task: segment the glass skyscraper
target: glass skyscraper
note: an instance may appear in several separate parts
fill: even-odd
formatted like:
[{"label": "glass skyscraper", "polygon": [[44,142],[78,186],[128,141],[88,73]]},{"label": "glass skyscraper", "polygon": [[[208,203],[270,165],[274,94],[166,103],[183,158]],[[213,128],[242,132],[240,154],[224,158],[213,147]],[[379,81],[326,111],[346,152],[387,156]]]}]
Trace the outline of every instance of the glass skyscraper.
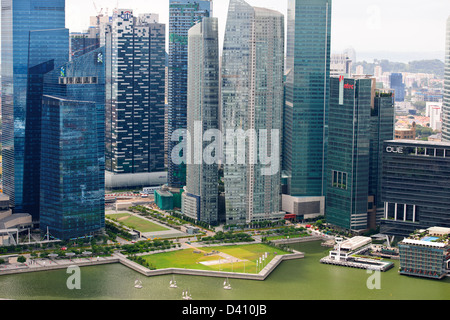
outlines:
[{"label": "glass skyscraper", "polygon": [[392,73],[390,76],[390,88],[394,90],[395,92],[395,101],[403,102],[405,97],[405,85],[403,82],[403,77],[402,73]]},{"label": "glass skyscraper", "polygon": [[49,231],[52,236],[62,239],[74,238],[91,234],[101,231],[104,227],[105,165],[105,48],[101,47],[60,66],[44,76],[44,101],[42,109],[42,136],[45,143],[41,143],[40,210],[40,227],[43,232]]},{"label": "glass skyscraper", "polygon": [[363,230],[367,228],[368,216],[370,140],[370,120],[372,100],[372,90],[374,79],[357,79],[341,77],[337,78],[333,77],[331,81],[331,87],[329,115],[329,132],[327,178],[328,184],[326,198],[326,218],[328,223],[349,230]]},{"label": "glass skyscraper", "polygon": [[181,188],[185,186],[186,182],[186,163],[178,164],[171,160],[171,154],[173,149],[180,141],[171,141],[172,135],[176,130],[186,130],[187,122],[187,87],[188,43],[188,31],[197,22],[201,21],[203,17],[208,17],[212,16],[212,2],[208,0],[170,0],[169,5],[169,42],[168,65],[168,170],[168,181],[169,187]]},{"label": "glass skyscraper", "polygon": [[450,15],[447,21],[446,35],[445,54],[445,67],[444,90],[443,101],[442,114],[442,141],[450,141]]},{"label": "glass skyscraper", "polygon": [[288,186],[287,191],[291,196],[310,197],[324,196],[326,184],[326,151],[328,131],[328,122],[327,118],[329,101],[330,53],[332,0],[288,0],[287,35],[286,70],[284,118],[283,149],[283,167]]},{"label": "glass skyscraper", "polygon": [[[113,17],[104,34],[106,55],[106,170],[115,175],[138,174],[145,174],[164,171],[164,118],[165,96],[165,25],[147,20],[145,15],[133,16],[132,10],[120,9]],[[126,180],[133,180],[133,176],[127,176]]]},{"label": "glass skyscraper", "polygon": [[2,0],[1,4],[2,58],[2,127],[3,183],[4,193],[8,195],[15,212],[24,212],[32,214],[34,222],[39,221],[40,162],[41,122],[41,100],[43,92],[43,75],[67,61],[69,56],[69,33],[65,26],[65,0]]},{"label": "glass skyscraper", "polygon": [[[281,169],[279,163],[282,121],[284,53],[284,16],[278,12],[262,8],[252,7],[242,0],[230,0],[224,42],[222,64],[222,129],[226,136],[224,151],[224,175],[226,220],[227,224],[240,224],[277,218],[280,213],[280,197]],[[277,163],[272,163],[271,172],[263,172],[268,169],[259,156],[265,152]],[[245,159],[239,159],[241,154],[245,154]]]},{"label": "glass skyscraper", "polygon": [[[190,217],[214,225],[218,225],[218,160],[207,161],[203,157],[203,150],[207,151],[212,141],[203,141],[203,135],[209,130],[219,130],[219,52],[218,19],[205,17],[189,30],[188,51],[188,80],[187,129],[191,136],[191,152],[188,160],[185,192],[182,195],[182,213]],[[216,156],[222,148],[220,139],[216,143]],[[199,144],[197,139],[201,139]]]},{"label": "glass skyscraper", "polygon": [[72,100],[44,95],[43,99],[42,122],[43,126],[42,139],[46,141],[42,145],[41,209],[40,226],[41,230],[48,230],[51,236],[64,240],[92,234],[101,230],[104,226],[104,191],[100,186],[104,183],[104,179],[101,175],[98,146],[97,113],[95,102]]}]

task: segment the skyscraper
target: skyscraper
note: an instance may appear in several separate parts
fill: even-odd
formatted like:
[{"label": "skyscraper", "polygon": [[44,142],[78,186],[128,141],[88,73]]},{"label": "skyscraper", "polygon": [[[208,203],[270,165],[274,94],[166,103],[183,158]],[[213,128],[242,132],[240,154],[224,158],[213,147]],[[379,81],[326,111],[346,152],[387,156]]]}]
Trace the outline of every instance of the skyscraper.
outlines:
[{"label": "skyscraper", "polygon": [[325,196],[326,180],[326,149],[328,132],[328,124],[327,113],[329,101],[330,53],[332,0],[288,0],[286,71],[284,116],[283,151],[283,169],[288,181],[288,195],[300,197],[321,197]]},{"label": "skyscraper", "polygon": [[208,17],[212,16],[212,2],[208,0],[170,0],[169,17],[169,46],[168,69],[168,156],[168,183],[170,187],[181,188],[185,186],[186,182],[186,163],[178,164],[171,160],[171,156],[173,148],[178,142],[178,137],[174,137],[175,141],[171,141],[173,133],[177,130],[186,130],[187,122],[187,70],[188,30],[204,17]]},{"label": "skyscraper", "polygon": [[135,18],[131,10],[121,9],[113,17],[104,35],[106,50],[106,158],[107,181],[108,187],[132,187],[162,184],[159,178],[164,170],[164,117],[165,95],[165,25],[148,20],[146,14]]},{"label": "skyscraper", "polygon": [[46,142],[41,144],[40,208],[40,227],[43,232],[49,231],[51,235],[61,239],[65,239],[89,235],[101,231],[104,227],[105,162],[105,66],[104,62],[105,50],[101,47],[77,58],[44,75],[44,92],[42,112],[42,139]]},{"label": "skyscraper", "polygon": [[341,78],[332,77],[331,82],[329,125],[328,164],[327,168],[328,184],[326,198],[326,214],[327,222],[339,227],[350,230],[363,230],[367,228],[367,223],[369,187],[370,117],[372,101],[372,84],[375,79],[356,79],[340,77]]},{"label": "skyscraper", "polygon": [[60,98],[45,95],[43,99],[42,137],[47,142],[42,145],[41,209],[40,226],[43,231],[48,230],[51,235],[63,240],[92,234],[101,230],[104,226],[104,189],[99,188],[104,182],[104,176],[101,176],[98,147],[97,115],[95,102],[90,102]]},{"label": "skyscraper", "polygon": [[392,139],[394,135],[394,96],[392,90],[376,88],[376,79],[369,76],[356,75],[349,78],[343,76],[331,78],[330,89],[328,162],[327,168],[328,182],[326,197],[326,212],[327,222],[339,227],[349,230],[358,230],[375,229],[379,224],[384,212],[384,205],[381,199],[381,186],[383,141]]},{"label": "skyscraper", "polygon": [[395,90],[395,101],[399,101],[400,102],[404,101],[405,95],[405,85],[403,82],[403,75],[400,73],[392,73],[390,76],[390,88],[394,90]]},{"label": "skyscraper", "polygon": [[445,54],[445,67],[444,90],[442,111],[442,141],[450,141],[450,15],[447,21],[446,35]]},{"label": "skyscraper", "polygon": [[[199,221],[207,222],[212,225],[218,225],[218,161],[207,162],[203,155],[203,150],[206,151],[211,142],[203,141],[204,134],[209,130],[219,130],[219,57],[218,18],[205,18],[189,30],[188,47],[188,82],[187,129],[191,137],[191,152],[188,160],[185,192],[182,195],[182,213]],[[201,139],[201,143],[197,144],[197,139]],[[223,146],[216,144],[219,149]]]},{"label": "skyscraper", "polygon": [[[224,151],[224,175],[226,218],[227,223],[232,224],[273,219],[280,213],[280,179],[281,175],[279,162],[282,121],[284,53],[284,16],[278,12],[262,8],[252,7],[242,0],[230,0],[227,23],[225,33],[222,62],[222,129],[226,136]],[[268,168],[260,156],[265,153],[273,161]],[[246,155],[243,160],[239,155]]]},{"label": "skyscraper", "polygon": [[65,26],[65,0],[2,0],[2,7],[2,108],[3,126],[2,124],[3,183],[4,193],[8,195],[15,212],[31,213],[36,223],[39,219],[41,120],[43,85],[43,75],[67,61],[69,56],[69,33]]}]

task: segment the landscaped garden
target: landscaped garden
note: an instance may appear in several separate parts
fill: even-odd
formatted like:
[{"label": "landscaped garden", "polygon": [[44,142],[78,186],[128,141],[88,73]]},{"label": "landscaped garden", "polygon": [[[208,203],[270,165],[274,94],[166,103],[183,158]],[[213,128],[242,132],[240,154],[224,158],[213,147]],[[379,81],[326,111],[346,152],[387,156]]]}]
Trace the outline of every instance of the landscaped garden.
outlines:
[{"label": "landscaped garden", "polygon": [[169,229],[158,224],[156,224],[146,219],[139,217],[133,215],[129,213],[118,213],[116,214],[108,214],[107,217],[112,220],[124,225],[132,229],[137,230],[141,232],[150,232],[165,231]]},{"label": "landscaped garden", "polygon": [[[145,260],[147,265],[151,265],[154,269],[175,268],[180,268],[219,271],[247,273],[257,273],[277,255],[289,254],[288,252],[275,247],[264,244],[250,244],[248,245],[214,246],[206,247],[200,247],[196,249],[187,249],[141,256]],[[267,252],[267,258],[262,259],[263,255],[265,257]],[[261,264],[259,261],[261,257]]]}]

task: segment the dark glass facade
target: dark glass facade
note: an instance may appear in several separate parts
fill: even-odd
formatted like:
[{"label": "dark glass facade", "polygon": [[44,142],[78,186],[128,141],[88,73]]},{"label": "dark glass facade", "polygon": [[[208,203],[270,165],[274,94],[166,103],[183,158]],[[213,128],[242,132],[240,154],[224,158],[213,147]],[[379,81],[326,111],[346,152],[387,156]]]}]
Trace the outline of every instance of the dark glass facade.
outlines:
[{"label": "dark glass facade", "polygon": [[3,183],[4,193],[8,195],[15,212],[26,212],[32,214],[35,223],[39,220],[39,179],[40,153],[41,99],[43,91],[43,75],[68,60],[69,52],[69,33],[65,26],[65,0],[2,0],[2,28],[2,111],[3,123],[2,127]]},{"label": "dark glass facade", "polygon": [[375,89],[375,95],[372,110],[371,108],[370,127],[371,132],[370,141],[370,162],[369,185],[369,195],[374,196],[374,202],[373,202],[376,212],[376,216],[368,218],[371,220],[371,227],[379,225],[384,213],[384,204],[381,199],[382,177],[382,165],[383,143],[384,141],[394,139],[395,123],[394,93],[390,90],[384,89]]},{"label": "dark glass facade", "polygon": [[101,47],[57,68],[44,77],[44,91],[45,95],[42,117],[42,136],[45,141],[41,147],[41,187],[40,204],[41,220],[40,226],[42,231],[46,233],[47,227],[52,236],[63,239],[78,237],[94,233],[104,228],[105,156],[105,49]]},{"label": "dark glass facade", "polygon": [[407,140],[391,140],[384,142],[383,151],[382,190],[382,200],[385,206],[385,216],[381,223],[381,232],[389,235],[405,237],[417,230],[436,226],[443,227],[450,227],[450,214],[448,210],[450,206],[450,143]]},{"label": "dark glass facade", "polygon": [[168,68],[168,173],[168,186],[180,188],[186,185],[186,164],[177,164],[171,161],[171,157],[172,149],[180,142],[176,141],[171,141],[172,133],[177,130],[186,130],[187,124],[187,77],[188,55],[188,30],[204,17],[208,17],[212,16],[212,2],[205,0],[170,0],[169,5],[169,45]]},{"label": "dark glass facade", "polygon": [[105,181],[101,181],[101,169],[99,164],[97,107],[95,102],[88,102],[77,100],[69,100],[45,95],[43,99],[42,120],[43,127],[42,138],[46,143],[42,143],[41,188],[41,209],[40,226],[41,230],[48,230],[51,236],[64,240],[92,234],[101,230],[104,226],[104,190],[98,187]]},{"label": "dark glass facade", "polygon": [[288,177],[288,193],[293,196],[323,196],[325,191],[325,176],[328,121],[327,117],[329,98],[331,22],[332,0],[288,0],[287,32],[286,74],[285,93],[284,122],[283,169]]},{"label": "dark glass facade", "polygon": [[350,230],[363,230],[367,228],[368,201],[369,189],[369,164],[370,142],[370,117],[371,113],[373,80],[366,79],[331,78],[331,87],[329,117],[329,130],[327,180],[328,182],[326,198],[326,214],[327,222],[339,227]]}]

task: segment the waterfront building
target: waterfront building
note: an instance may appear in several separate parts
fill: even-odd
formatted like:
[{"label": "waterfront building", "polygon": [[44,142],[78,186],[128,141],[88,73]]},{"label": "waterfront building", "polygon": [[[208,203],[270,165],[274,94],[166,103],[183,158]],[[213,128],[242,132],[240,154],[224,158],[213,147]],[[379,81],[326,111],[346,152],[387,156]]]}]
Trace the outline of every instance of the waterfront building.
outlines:
[{"label": "waterfront building", "polygon": [[105,123],[105,66],[104,62],[105,50],[103,46],[65,64],[46,74],[44,78],[44,98],[42,118],[42,135],[45,139],[41,146],[40,209],[40,229],[44,234],[48,231],[50,235],[62,239],[74,238],[93,234],[101,231],[104,227],[105,171],[105,145],[104,141]]},{"label": "waterfront building", "polygon": [[369,198],[374,197],[369,200],[368,229],[374,229],[379,226],[384,215],[384,204],[381,198],[382,190],[382,169],[383,141],[394,139],[395,125],[395,103],[394,99],[395,93],[389,89],[380,89],[377,87],[374,92],[370,118],[370,139],[369,182]]},{"label": "waterfront building", "polygon": [[203,156],[203,151],[212,143],[203,139],[205,132],[209,130],[219,130],[219,48],[218,19],[205,17],[188,31],[188,88],[187,111],[187,129],[191,137],[190,151],[187,155],[187,173],[185,191],[182,195],[182,210],[183,214],[199,221],[205,222],[211,225],[219,224],[218,213],[218,185],[219,181],[218,170],[218,161],[209,164]]},{"label": "waterfront building", "polygon": [[375,229],[383,216],[384,205],[381,199],[381,175],[382,161],[381,157],[384,140],[392,140],[394,133],[394,96],[392,91],[376,88],[376,79],[369,76],[356,76],[352,78],[336,77],[331,78],[331,84],[329,118],[328,170],[327,205],[326,210],[327,222],[344,229],[358,231],[369,229]]},{"label": "waterfront building", "polygon": [[390,78],[390,88],[394,90],[395,92],[395,101],[398,102],[403,102],[405,98],[405,85],[403,82],[403,75],[400,73],[391,73]]},{"label": "waterfront building", "polygon": [[401,275],[406,275],[422,277],[434,279],[441,279],[450,273],[450,228],[435,227],[431,227],[425,230],[417,230],[408,237],[404,239],[398,244],[400,259],[400,266],[399,271]]},{"label": "waterfront building", "polygon": [[45,141],[42,145],[41,192],[41,209],[40,226],[42,231],[48,231],[51,236],[64,240],[93,234],[104,228],[104,190],[98,187],[105,182],[101,179],[98,146],[97,114],[95,102],[88,101],[70,100],[45,95],[43,99],[42,122],[43,126],[42,137]]},{"label": "waterfront building", "polygon": [[179,143],[178,137],[175,142],[171,140],[172,136],[176,130],[186,130],[187,122],[187,107],[188,45],[188,30],[203,18],[212,16],[212,2],[208,0],[170,0],[169,5],[169,42],[168,65],[168,128],[167,132],[168,138],[168,183],[169,187],[182,188],[186,185],[186,163],[179,164],[171,160],[172,149]]},{"label": "waterfront building", "polygon": [[16,213],[28,213],[32,215],[34,224],[39,221],[40,177],[41,116],[42,102],[43,75],[66,62],[69,56],[69,31],[65,27],[65,0],[6,0],[2,2],[1,14],[2,43],[1,47],[2,71],[2,140],[3,192],[10,197],[11,206]]},{"label": "waterfront building", "polygon": [[339,77],[341,78],[331,78],[331,85],[329,117],[328,166],[327,165],[328,183],[326,198],[326,212],[327,222],[335,226],[350,230],[367,230],[368,212],[370,143],[370,120],[372,101],[372,90],[375,80],[371,78],[361,79]]},{"label": "waterfront building", "polygon": [[[326,184],[326,151],[328,132],[328,114],[330,79],[330,51],[332,0],[288,0],[286,67],[283,145],[283,174],[286,178],[287,184],[287,194],[297,197],[321,197],[324,202]],[[322,206],[315,200],[311,200],[312,207]]]},{"label": "waterfront building", "polygon": [[[165,97],[165,25],[146,19],[148,15],[134,16],[132,10],[120,9],[114,15],[110,24],[106,25],[106,30],[103,37],[106,49],[105,61],[106,65],[106,152],[107,188],[130,187],[146,187],[160,183],[158,177],[164,174],[164,119]],[[154,180],[154,184],[147,185],[148,180]]]},{"label": "waterfront building", "polygon": [[[284,16],[278,12],[262,8],[253,7],[242,0],[232,0],[230,2],[224,40],[221,75],[222,79],[221,93],[222,97],[222,130],[227,133],[224,149],[224,177],[226,216],[226,224],[243,224],[251,222],[280,218],[280,196],[281,172],[279,162],[282,122],[284,51]],[[272,160],[269,166],[260,156],[264,154]],[[232,138],[227,136],[229,131],[235,133]],[[242,153],[246,155],[245,159],[241,158]]]},{"label": "waterfront building", "polygon": [[392,140],[384,142],[383,151],[382,190],[382,198],[385,208],[385,215],[381,222],[381,228],[380,232],[392,236],[406,237],[417,229],[424,229],[435,226],[450,227],[450,215],[448,209],[450,205],[450,186],[448,182],[450,178],[450,143],[444,142],[409,140]]},{"label": "waterfront building", "polygon": [[442,141],[450,141],[450,15],[447,21],[446,33],[445,52],[445,63],[444,86],[443,101],[442,114]]}]

